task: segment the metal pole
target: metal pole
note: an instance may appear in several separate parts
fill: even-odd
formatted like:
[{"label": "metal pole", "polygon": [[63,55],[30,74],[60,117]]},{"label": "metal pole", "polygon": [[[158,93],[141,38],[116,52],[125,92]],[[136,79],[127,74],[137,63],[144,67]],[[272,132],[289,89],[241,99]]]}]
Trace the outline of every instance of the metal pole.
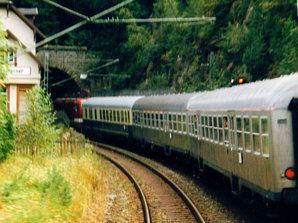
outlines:
[{"label": "metal pole", "polygon": [[105,15],[122,7],[125,5],[130,3],[134,1],[135,0],[127,0],[114,6],[95,15],[91,17],[90,16],[90,20],[85,20],[78,23],[68,28],[53,35],[41,41],[36,44],[36,48],[37,48],[49,42],[66,34],[88,23],[89,22],[91,22]]},{"label": "metal pole", "polygon": [[154,18],[138,19],[134,18],[130,19],[121,19],[117,18],[99,19],[95,20],[94,23],[153,23],[172,22],[200,22],[204,23],[209,22],[211,23],[215,21],[216,19],[216,17],[189,17],[187,18]]},{"label": "metal pole", "polygon": [[54,2],[50,0],[43,0],[43,1],[56,7],[66,11],[77,16],[82,18],[88,21],[89,20],[91,19],[89,17],[75,11],[70,9],[58,4],[59,3]]},{"label": "metal pole", "polygon": [[90,72],[92,72],[100,69],[111,65],[119,62],[119,59],[116,59],[112,61],[98,67],[91,69],[86,72],[88,74]]}]

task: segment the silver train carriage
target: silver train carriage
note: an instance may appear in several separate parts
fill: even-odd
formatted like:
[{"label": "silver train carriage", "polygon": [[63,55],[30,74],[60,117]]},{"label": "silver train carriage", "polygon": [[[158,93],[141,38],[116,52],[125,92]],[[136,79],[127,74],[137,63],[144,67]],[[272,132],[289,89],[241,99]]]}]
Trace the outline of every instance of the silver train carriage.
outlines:
[{"label": "silver train carriage", "polygon": [[88,134],[96,135],[109,134],[120,135],[128,138],[131,134],[132,117],[132,113],[131,109],[135,101],[141,98],[141,96],[131,96],[129,97],[93,97],[86,100],[82,105],[83,109],[83,131]]},{"label": "silver train carriage", "polygon": [[198,160],[200,169],[203,170],[207,166],[221,173],[229,179],[232,190],[236,193],[249,190],[257,193],[268,200],[277,201],[283,201],[289,204],[298,204],[298,192],[296,170],[298,163],[298,73],[270,80],[266,80],[244,85],[192,94],[187,94],[145,97],[136,101],[132,108],[133,118],[132,135],[142,142],[163,147],[167,154],[176,151],[189,155]]},{"label": "silver train carriage", "polygon": [[271,201],[283,201],[289,204],[298,204],[297,168],[298,164],[298,73],[270,80],[266,80],[248,84],[199,93],[141,97],[101,97],[88,99],[83,105],[84,129],[94,133],[101,132],[130,136],[139,141],[164,148],[165,153],[169,154],[174,151],[191,156],[198,162],[202,171],[207,166],[226,176],[230,183],[232,189],[236,194],[247,190],[254,192]]}]

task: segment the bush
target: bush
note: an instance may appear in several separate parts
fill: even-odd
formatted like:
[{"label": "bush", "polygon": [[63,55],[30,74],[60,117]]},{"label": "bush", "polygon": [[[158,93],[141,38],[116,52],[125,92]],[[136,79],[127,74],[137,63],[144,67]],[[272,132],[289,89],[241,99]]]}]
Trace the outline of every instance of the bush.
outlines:
[{"label": "bush", "polygon": [[[14,148],[16,136],[15,120],[14,115],[13,115],[7,112],[6,105],[6,99],[5,97],[1,95],[0,100],[0,161],[1,161],[5,160],[8,156],[10,154],[14,151]],[[1,88],[0,91],[1,93]]]},{"label": "bush", "polygon": [[54,125],[55,119],[55,115],[53,111],[53,107],[51,102],[50,95],[45,93],[45,90],[39,86],[35,86],[33,89],[28,92],[26,100],[28,108],[25,114],[25,120],[20,126],[18,130],[18,144],[22,146],[29,147],[32,153],[32,155],[36,149],[40,153],[45,153],[47,154],[52,152],[56,140],[59,133],[57,129]]}]

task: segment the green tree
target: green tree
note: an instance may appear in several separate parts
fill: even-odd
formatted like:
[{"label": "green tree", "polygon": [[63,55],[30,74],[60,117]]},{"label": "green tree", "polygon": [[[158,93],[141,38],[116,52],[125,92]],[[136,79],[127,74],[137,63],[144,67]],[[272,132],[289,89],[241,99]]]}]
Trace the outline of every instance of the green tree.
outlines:
[{"label": "green tree", "polygon": [[[15,140],[16,134],[15,124],[15,120],[14,116],[9,113],[8,112],[6,106],[6,96],[7,95],[3,94],[3,90],[1,86],[0,87],[0,161],[2,161],[7,158],[9,154],[11,154],[14,149]],[[2,84],[6,77],[6,75],[9,69],[9,65],[6,59],[7,57],[8,52],[10,48],[10,44],[6,38],[7,35],[5,31],[3,31],[1,21],[0,23],[0,84],[1,82]]]},{"label": "green tree", "polygon": [[28,92],[26,100],[27,104],[27,110],[25,114],[25,120],[20,126],[18,130],[18,143],[22,145],[31,149],[32,154],[36,151],[39,153],[47,154],[51,153],[58,135],[58,131],[54,124],[55,118],[55,114],[53,111],[53,107],[51,102],[50,95],[45,93],[45,90],[39,86],[35,86]]}]

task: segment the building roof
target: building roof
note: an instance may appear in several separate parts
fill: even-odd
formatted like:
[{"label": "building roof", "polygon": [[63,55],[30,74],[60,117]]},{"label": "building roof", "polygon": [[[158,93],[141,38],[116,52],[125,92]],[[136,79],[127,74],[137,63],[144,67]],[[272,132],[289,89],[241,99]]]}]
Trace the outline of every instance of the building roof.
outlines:
[{"label": "building roof", "polygon": [[[19,42],[25,51],[27,48],[26,47],[9,29],[5,31],[7,32],[7,33],[9,37],[10,37],[15,40]],[[28,52],[26,51],[26,54],[30,55],[41,67],[44,67],[43,63],[30,51],[28,49]]]},{"label": "building roof", "polygon": [[23,20],[34,32],[35,33],[42,39],[46,39],[46,37],[31,21],[27,18],[25,16],[21,11],[14,6],[12,1],[4,0],[0,0],[0,7],[4,5],[6,6],[7,10],[11,10]]}]

